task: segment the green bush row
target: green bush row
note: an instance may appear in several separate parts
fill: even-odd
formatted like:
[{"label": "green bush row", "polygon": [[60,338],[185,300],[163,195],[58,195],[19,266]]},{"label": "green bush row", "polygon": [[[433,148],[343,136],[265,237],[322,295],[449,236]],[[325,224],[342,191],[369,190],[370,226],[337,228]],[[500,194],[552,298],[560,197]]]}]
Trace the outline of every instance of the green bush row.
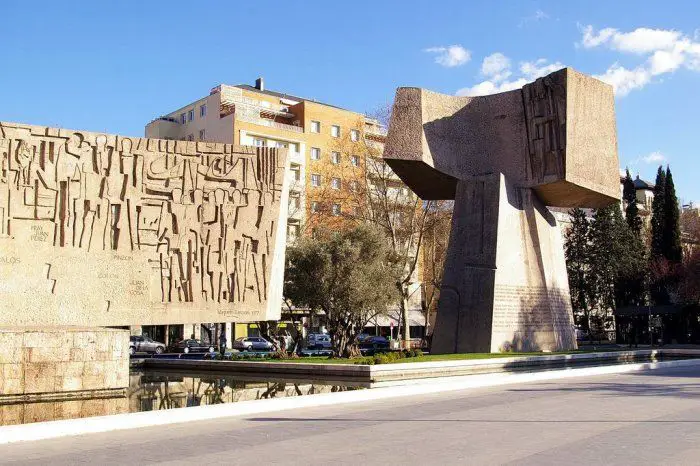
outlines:
[{"label": "green bush row", "polygon": [[403,359],[419,357],[423,355],[423,352],[419,349],[410,349],[412,350],[391,351],[393,352],[378,353],[370,356],[359,358],[353,364],[362,365],[371,365],[391,363]]},{"label": "green bush row", "polygon": [[240,361],[251,360],[270,359],[277,360],[296,359],[300,357],[296,354],[292,353],[290,354],[285,351],[279,351],[274,353],[248,353],[244,354],[236,353],[228,353],[224,355],[217,353],[213,355],[211,359],[220,360],[225,360]]}]

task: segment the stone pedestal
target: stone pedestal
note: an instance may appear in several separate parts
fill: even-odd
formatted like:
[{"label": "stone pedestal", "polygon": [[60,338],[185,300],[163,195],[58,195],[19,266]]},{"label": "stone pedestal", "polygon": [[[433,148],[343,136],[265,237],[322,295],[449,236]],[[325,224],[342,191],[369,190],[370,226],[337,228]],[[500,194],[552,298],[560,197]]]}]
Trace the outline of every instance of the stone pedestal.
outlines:
[{"label": "stone pedestal", "polygon": [[560,231],[554,218],[532,189],[516,187],[508,182],[502,174],[492,174],[459,181],[456,190],[452,228],[431,352],[436,353],[522,351],[562,351],[576,348],[568,283]]},{"label": "stone pedestal", "polygon": [[103,328],[50,327],[40,328],[24,328],[0,327],[0,402],[59,400],[86,398],[92,395],[103,397],[123,393],[129,383],[129,330]]}]

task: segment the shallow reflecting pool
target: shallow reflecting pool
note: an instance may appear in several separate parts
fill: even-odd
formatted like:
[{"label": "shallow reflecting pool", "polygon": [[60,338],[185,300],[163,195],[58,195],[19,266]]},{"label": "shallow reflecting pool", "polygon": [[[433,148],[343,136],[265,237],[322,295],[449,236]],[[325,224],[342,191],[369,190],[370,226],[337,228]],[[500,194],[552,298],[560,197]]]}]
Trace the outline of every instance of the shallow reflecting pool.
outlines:
[{"label": "shallow reflecting pool", "polygon": [[97,398],[5,404],[0,404],[0,425],[9,425],[145,411],[149,411],[273,398],[300,396],[322,393],[336,392],[366,388],[369,384],[328,381],[320,381],[240,376],[207,373],[146,371],[138,370],[130,373],[130,384],[125,396],[106,396]]}]

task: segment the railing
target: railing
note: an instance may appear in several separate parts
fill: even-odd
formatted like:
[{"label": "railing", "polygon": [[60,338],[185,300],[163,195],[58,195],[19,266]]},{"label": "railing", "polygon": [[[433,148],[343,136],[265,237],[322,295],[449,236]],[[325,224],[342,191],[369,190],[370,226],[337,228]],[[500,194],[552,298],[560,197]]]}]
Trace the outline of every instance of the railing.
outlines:
[{"label": "railing", "polygon": [[387,128],[380,126],[365,126],[365,133],[372,135],[385,136],[387,136],[388,132]]},{"label": "railing", "polygon": [[259,125],[278,129],[288,131],[300,133],[304,133],[304,127],[298,126],[281,123],[276,122],[262,118],[244,115],[242,114],[237,114],[237,119]]}]

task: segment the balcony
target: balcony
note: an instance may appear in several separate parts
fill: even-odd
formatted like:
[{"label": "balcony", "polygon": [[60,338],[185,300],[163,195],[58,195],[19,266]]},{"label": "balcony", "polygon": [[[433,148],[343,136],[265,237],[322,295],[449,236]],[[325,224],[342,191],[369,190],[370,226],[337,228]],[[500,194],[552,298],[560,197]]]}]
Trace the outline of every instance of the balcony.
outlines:
[{"label": "balcony", "polygon": [[281,130],[299,133],[304,133],[304,128],[300,126],[281,123],[276,122],[265,118],[248,115],[244,113],[236,113],[236,120],[244,121],[262,126],[279,129]]},{"label": "balcony", "polygon": [[369,136],[374,136],[381,137],[383,138],[387,136],[388,132],[387,128],[386,128],[382,126],[371,125],[373,126],[367,125],[365,127],[365,134]]}]

